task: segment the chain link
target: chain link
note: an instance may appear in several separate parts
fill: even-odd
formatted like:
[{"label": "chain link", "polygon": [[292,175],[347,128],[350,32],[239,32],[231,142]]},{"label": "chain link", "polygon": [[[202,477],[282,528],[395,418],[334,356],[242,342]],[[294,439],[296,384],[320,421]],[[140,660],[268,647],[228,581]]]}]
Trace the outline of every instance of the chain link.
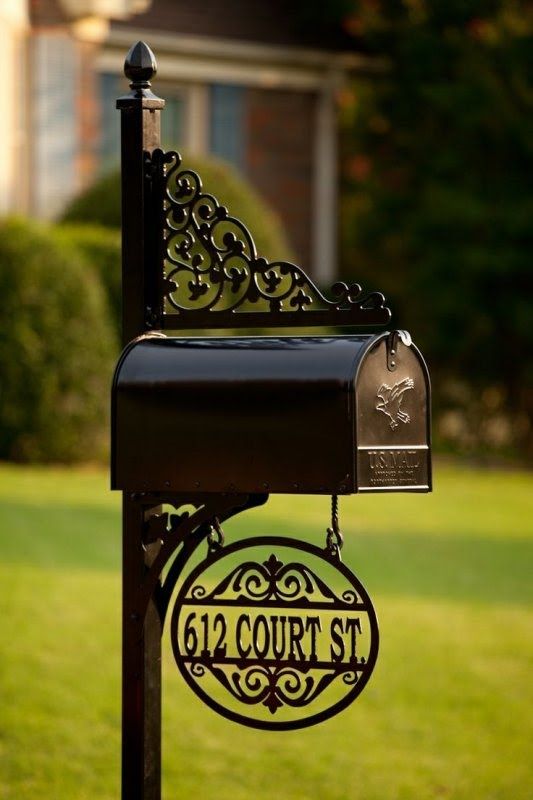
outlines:
[{"label": "chain link", "polygon": [[343,545],[343,536],[339,527],[338,502],[338,495],[332,495],[331,502],[331,527],[327,529],[326,542],[326,549],[331,556],[340,560],[341,556],[341,549]]},{"label": "chain link", "polygon": [[218,551],[224,544],[224,534],[217,517],[213,517],[213,523],[210,527],[207,537],[208,549],[210,553]]}]

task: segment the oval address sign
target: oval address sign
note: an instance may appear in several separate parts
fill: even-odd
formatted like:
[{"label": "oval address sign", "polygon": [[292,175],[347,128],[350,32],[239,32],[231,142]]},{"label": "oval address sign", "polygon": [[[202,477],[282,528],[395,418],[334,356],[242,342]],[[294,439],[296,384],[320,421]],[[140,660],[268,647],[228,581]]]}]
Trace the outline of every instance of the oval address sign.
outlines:
[{"label": "oval address sign", "polygon": [[305,542],[282,537],[255,537],[225,546],[201,562],[185,580],[178,594],[171,619],[171,639],[176,662],[187,683],[208,706],[229,719],[251,727],[275,730],[294,729],[316,724],[338,713],[355,699],[366,685],[374,666],[378,650],[378,627],[375,613],[368,594],[356,576],[329,551]]}]

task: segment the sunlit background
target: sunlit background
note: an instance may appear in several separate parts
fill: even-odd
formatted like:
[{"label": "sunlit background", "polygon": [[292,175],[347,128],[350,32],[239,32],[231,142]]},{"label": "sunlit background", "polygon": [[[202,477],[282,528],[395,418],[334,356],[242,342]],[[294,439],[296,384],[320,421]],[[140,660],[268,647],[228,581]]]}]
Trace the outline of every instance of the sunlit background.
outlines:
[{"label": "sunlit background", "polygon": [[[164,749],[166,797],[192,792],[203,798],[370,800],[437,798],[528,800],[533,794],[530,756],[531,583],[533,416],[533,314],[531,266],[533,230],[533,6],[510,0],[329,0],[323,3],[271,0],[3,0],[0,4],[0,70],[3,92],[0,156],[0,534],[1,612],[6,634],[0,647],[0,798],[110,798],[118,796],[120,707],[120,501],[107,490],[109,385],[120,342],[120,115],[114,101],[129,90],[122,71],[125,54],[135,40],[147,41],[159,60],[152,90],[167,102],[162,115],[163,147],[183,151],[185,164],[200,172],[208,189],[252,230],[261,256],[294,261],[326,292],[338,278],[386,293],[396,327],[407,328],[428,360],[434,391],[435,494],[430,497],[353,497],[343,501],[341,522],[347,534],[346,557],[375,599],[383,630],[383,649],[373,679],[352,709],[318,729],[298,735],[243,733],[202,707],[181,683],[166,646]],[[273,498],[267,506],[232,524],[236,535],[281,531],[318,541],[329,523],[326,499]]]}]

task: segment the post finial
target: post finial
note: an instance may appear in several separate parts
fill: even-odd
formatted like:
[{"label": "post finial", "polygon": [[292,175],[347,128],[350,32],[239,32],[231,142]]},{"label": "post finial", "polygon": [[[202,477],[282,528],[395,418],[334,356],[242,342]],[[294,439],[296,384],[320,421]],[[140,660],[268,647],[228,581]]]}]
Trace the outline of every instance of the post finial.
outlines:
[{"label": "post finial", "polygon": [[124,72],[127,78],[131,81],[130,86],[133,90],[140,90],[150,88],[150,81],[157,72],[157,65],[155,57],[149,46],[144,41],[139,41],[131,47],[126,57],[124,65]]}]

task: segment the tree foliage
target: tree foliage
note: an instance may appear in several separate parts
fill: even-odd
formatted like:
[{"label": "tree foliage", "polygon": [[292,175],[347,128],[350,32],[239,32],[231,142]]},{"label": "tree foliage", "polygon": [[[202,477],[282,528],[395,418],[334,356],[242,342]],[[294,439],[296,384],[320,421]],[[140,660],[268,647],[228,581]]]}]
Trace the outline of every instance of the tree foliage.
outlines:
[{"label": "tree foliage", "polygon": [[[533,239],[533,195],[530,187],[533,164],[533,13],[531,5],[499,0],[391,0],[359,0],[344,19],[345,26],[386,62],[383,74],[368,81],[359,80],[342,97],[345,138],[342,225],[344,273],[349,274],[357,264],[357,277],[384,290],[392,301],[395,323],[411,327],[427,354],[436,383],[438,404],[466,404],[479,424],[492,413],[512,419],[506,440],[525,443],[533,453],[533,330],[531,262]],[[483,440],[483,424],[477,437]]]}]

